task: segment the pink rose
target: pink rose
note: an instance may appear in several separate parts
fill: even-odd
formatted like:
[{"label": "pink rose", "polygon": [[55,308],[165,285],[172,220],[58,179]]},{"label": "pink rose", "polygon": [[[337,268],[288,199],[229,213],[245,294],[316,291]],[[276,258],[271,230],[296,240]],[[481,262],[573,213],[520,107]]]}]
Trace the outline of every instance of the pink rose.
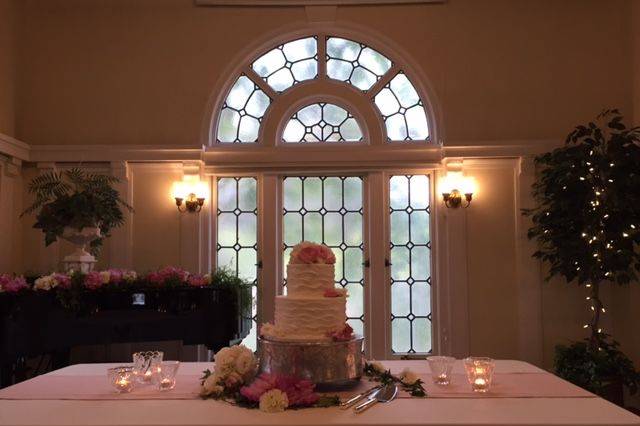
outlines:
[{"label": "pink rose", "polygon": [[340,289],[333,287],[335,288],[326,289],[324,292],[324,297],[340,297],[345,296],[346,292],[344,289]]},{"label": "pink rose", "polygon": [[108,272],[109,272],[110,282],[111,283],[117,284],[122,282],[123,280],[123,271],[118,269],[109,269]]},{"label": "pink rose", "polygon": [[347,341],[352,339],[353,337],[353,331],[352,327],[348,324],[344,324],[346,325],[340,330],[328,333],[328,337],[331,337],[333,341]]},{"label": "pink rose", "polygon": [[199,287],[207,286],[208,285],[208,281],[206,277],[202,275],[196,274],[194,275],[190,275],[187,280],[187,281],[190,286]]},{"label": "pink rose", "polygon": [[245,386],[240,389],[241,395],[251,401],[258,402],[263,394],[268,391],[274,389],[280,390],[286,394],[289,401],[289,405],[293,407],[295,406],[300,407],[309,406],[314,404],[318,401],[319,396],[315,391],[315,386],[310,380],[301,380],[294,377],[273,375],[271,374],[263,373],[254,380],[249,386]]}]

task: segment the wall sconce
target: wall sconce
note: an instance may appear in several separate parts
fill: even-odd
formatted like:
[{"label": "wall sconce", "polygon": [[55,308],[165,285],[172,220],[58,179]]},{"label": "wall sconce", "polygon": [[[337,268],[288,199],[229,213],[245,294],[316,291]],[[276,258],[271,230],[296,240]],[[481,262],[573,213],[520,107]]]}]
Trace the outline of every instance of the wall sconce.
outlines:
[{"label": "wall sconce", "polygon": [[[447,208],[458,208],[462,206],[466,209],[469,206],[472,200],[473,194],[475,191],[475,182],[473,178],[463,176],[462,172],[448,172],[441,184],[441,191],[444,202]],[[463,206],[463,196],[466,202]]]},{"label": "wall sconce", "polygon": [[186,175],[183,181],[176,181],[173,185],[172,195],[175,201],[176,206],[180,212],[184,212],[197,213],[202,209],[208,192],[208,188],[206,183],[202,182],[196,177],[188,177]]}]

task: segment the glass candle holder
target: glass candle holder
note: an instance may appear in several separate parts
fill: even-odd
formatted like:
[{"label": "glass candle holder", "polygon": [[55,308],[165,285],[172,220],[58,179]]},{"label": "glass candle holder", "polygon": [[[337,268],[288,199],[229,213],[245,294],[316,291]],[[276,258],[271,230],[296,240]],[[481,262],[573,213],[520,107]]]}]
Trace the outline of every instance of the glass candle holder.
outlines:
[{"label": "glass candle holder", "polygon": [[113,386],[118,393],[128,393],[132,391],[134,387],[134,379],[133,368],[131,367],[120,366],[120,367],[109,368],[107,372],[108,378],[109,383]]},{"label": "glass candle holder", "polygon": [[427,359],[431,372],[432,378],[434,383],[440,385],[449,385],[451,380],[451,375],[455,358],[447,356],[428,356]]},{"label": "glass candle holder", "polygon": [[156,378],[159,390],[163,391],[170,390],[174,388],[176,383],[176,376],[180,365],[180,361],[166,361],[161,364],[160,370]]},{"label": "glass candle holder", "polygon": [[143,351],[141,352],[137,352],[133,354],[133,361],[134,365],[133,370],[135,376],[139,382],[144,383],[152,382],[154,378],[158,373],[163,359],[163,351]]},{"label": "glass candle holder", "polygon": [[464,364],[468,380],[471,385],[473,391],[483,393],[488,392],[491,386],[492,382],[495,363],[493,359],[485,357],[469,357],[464,360]]}]

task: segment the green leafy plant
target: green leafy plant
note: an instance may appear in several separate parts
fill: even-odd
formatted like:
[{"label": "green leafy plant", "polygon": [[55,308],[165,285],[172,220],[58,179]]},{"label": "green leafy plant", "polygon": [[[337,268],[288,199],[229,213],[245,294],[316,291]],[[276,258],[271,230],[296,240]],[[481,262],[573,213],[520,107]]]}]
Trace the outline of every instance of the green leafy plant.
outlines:
[{"label": "green leafy plant", "polygon": [[121,207],[133,212],[133,208],[120,198],[119,192],[112,187],[120,180],[113,176],[89,173],[77,168],[63,171],[46,173],[36,177],[31,181],[28,187],[28,192],[36,197],[34,201],[20,216],[36,212],[36,222],[33,227],[41,230],[45,235],[45,242],[47,246],[56,241],[63,233],[65,227],[71,227],[79,230],[86,227],[99,227],[102,235],[91,243],[91,252],[97,255],[105,237],[109,237],[111,229],[120,226],[125,222]]},{"label": "green leafy plant", "polygon": [[[618,350],[618,344],[602,331],[600,323],[602,314],[606,312],[599,294],[600,286],[606,283],[626,284],[637,280],[640,269],[640,165],[640,127],[627,128],[618,110],[606,110],[592,122],[578,126],[569,134],[563,147],[536,157],[536,164],[539,168],[539,176],[533,187],[533,194],[538,204],[537,208],[523,210],[523,214],[532,218],[533,225],[527,235],[538,242],[539,248],[533,255],[549,265],[548,279],[555,276],[563,277],[568,283],[574,282],[590,289],[588,300],[592,314],[590,322],[582,326],[591,332],[587,343],[577,342],[568,347],[559,347],[556,352],[556,370],[563,377],[577,384],[597,390],[607,375],[616,375],[631,388],[637,385],[638,377],[630,360]],[[619,362],[620,368],[611,367]]]}]

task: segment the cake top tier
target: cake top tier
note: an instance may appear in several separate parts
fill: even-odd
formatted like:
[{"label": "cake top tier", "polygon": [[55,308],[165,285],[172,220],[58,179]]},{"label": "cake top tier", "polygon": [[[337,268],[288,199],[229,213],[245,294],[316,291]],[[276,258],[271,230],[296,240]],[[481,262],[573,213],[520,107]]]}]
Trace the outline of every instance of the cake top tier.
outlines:
[{"label": "cake top tier", "polygon": [[304,241],[294,247],[290,255],[289,264],[335,264],[336,260],[335,256],[330,248],[325,245]]}]

